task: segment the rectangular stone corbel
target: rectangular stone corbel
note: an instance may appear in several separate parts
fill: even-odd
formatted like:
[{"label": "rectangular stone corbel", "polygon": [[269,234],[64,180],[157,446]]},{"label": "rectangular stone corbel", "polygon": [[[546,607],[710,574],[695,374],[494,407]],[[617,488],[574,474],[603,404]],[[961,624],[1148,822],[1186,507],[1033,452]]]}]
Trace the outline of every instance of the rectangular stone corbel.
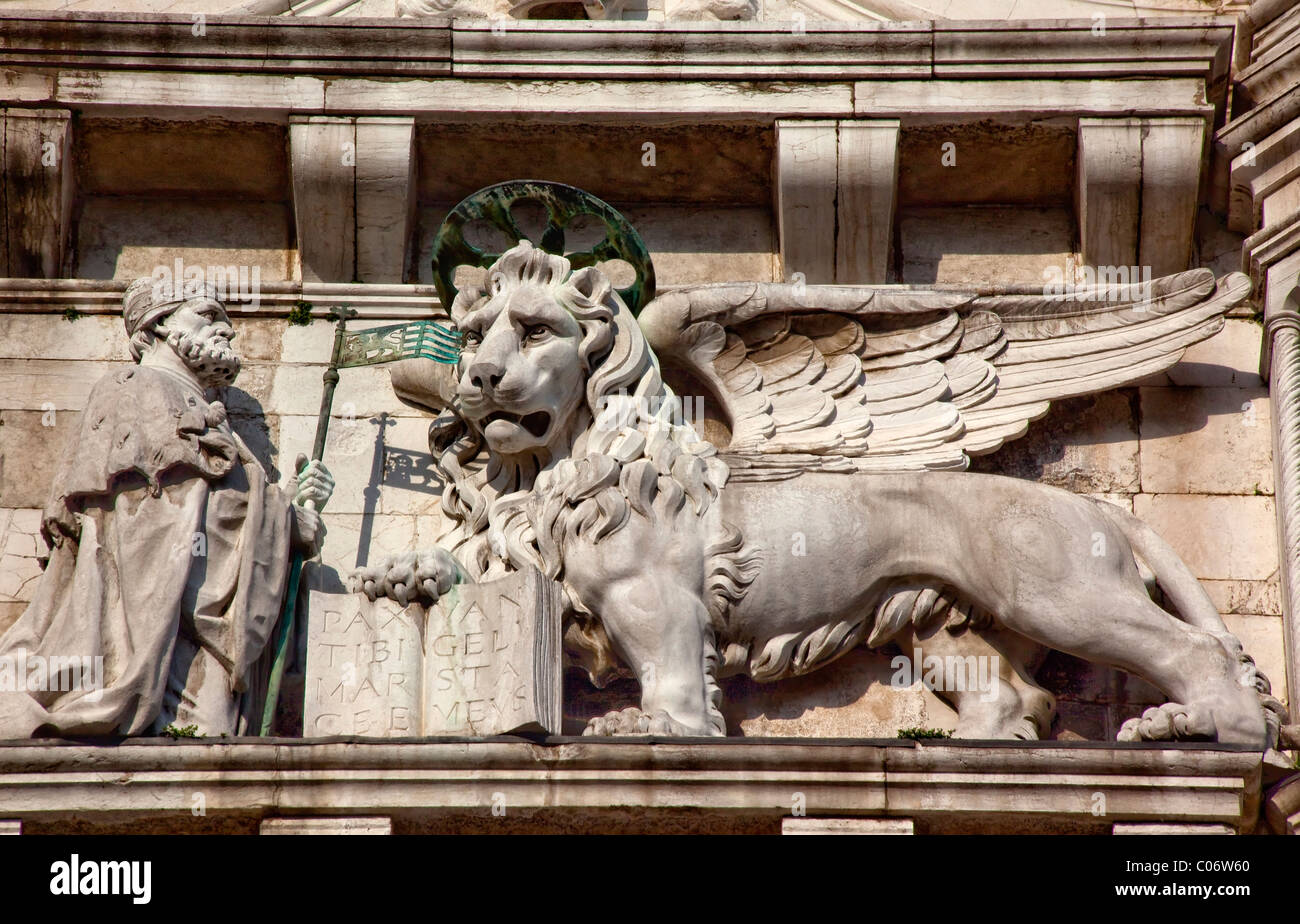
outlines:
[{"label": "rectangular stone corbel", "polygon": [[1077,146],[1077,209],[1082,262],[1089,266],[1132,266],[1137,264],[1142,168],[1140,119],[1079,119]]},{"label": "rectangular stone corbel", "polygon": [[70,112],[63,110],[9,108],[0,110],[0,133],[3,137],[3,195],[0,219],[0,275],[15,278],[57,278],[71,274],[69,245],[74,188],[74,171],[71,159],[72,125]]},{"label": "rectangular stone corbel", "polygon": [[303,282],[362,283],[403,283],[414,223],[415,188],[414,121],[412,117],[294,116],[290,118],[290,149],[294,207]]},{"label": "rectangular stone corbel", "polygon": [[0,820],[0,836],[9,835],[22,835],[22,822],[19,820]]},{"label": "rectangular stone corbel", "polygon": [[891,265],[898,168],[899,119],[880,120],[779,120],[776,125],[775,197],[783,278],[793,282],[800,273],[805,283],[888,283]]},{"label": "rectangular stone corbel", "polygon": [[356,277],[356,237],[355,183],[356,141],[354,120],[349,117],[293,116],[289,124],[291,175],[302,282],[352,282]]},{"label": "rectangular stone corbel", "polygon": [[1152,278],[1187,270],[1190,259],[1197,211],[1206,126],[1200,118],[1160,117],[1156,118],[1080,118],[1077,151],[1077,208],[1082,262],[1089,267],[1149,267]]},{"label": "rectangular stone corbel", "polygon": [[363,283],[400,283],[405,281],[406,265],[413,233],[416,201],[414,142],[414,118],[365,116],[356,118],[356,215],[357,279]]},{"label": "rectangular stone corbel", "polygon": [[1145,133],[1142,145],[1142,195],[1139,249],[1139,265],[1150,266],[1154,278],[1187,270],[1191,259],[1207,123],[1198,118],[1161,118],[1144,120]]}]

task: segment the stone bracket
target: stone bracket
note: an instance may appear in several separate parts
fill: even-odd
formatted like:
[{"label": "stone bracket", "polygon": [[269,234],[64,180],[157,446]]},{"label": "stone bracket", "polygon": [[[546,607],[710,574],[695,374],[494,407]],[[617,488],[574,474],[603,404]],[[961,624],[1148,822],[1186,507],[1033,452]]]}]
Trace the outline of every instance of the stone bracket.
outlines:
[{"label": "stone bracket", "polygon": [[782,820],[782,835],[914,835],[914,821],[909,818],[851,818],[789,817]]},{"label": "stone bracket", "polygon": [[3,143],[3,193],[0,220],[0,275],[13,278],[57,278],[71,275],[69,242],[74,189],[74,170],[70,161],[72,134],[71,112],[65,110],[0,108],[0,133]]},{"label": "stone bracket", "polygon": [[259,833],[263,835],[392,835],[392,818],[377,816],[353,817],[322,816],[317,817],[285,818],[270,818],[262,820],[259,827]]},{"label": "stone bracket", "polygon": [[888,283],[892,259],[897,188],[900,120],[880,120],[777,120],[776,125],[776,184],[775,195],[783,278],[790,282],[800,272],[806,284]]},{"label": "stone bracket", "polygon": [[1207,127],[1201,118],[1085,118],[1078,120],[1077,189],[1081,259],[1086,266],[1149,266],[1152,279],[1188,269],[1191,256]]},{"label": "stone bracket", "polygon": [[403,283],[414,226],[415,192],[414,117],[360,116],[291,116],[289,120],[292,187],[303,282],[328,282]]}]

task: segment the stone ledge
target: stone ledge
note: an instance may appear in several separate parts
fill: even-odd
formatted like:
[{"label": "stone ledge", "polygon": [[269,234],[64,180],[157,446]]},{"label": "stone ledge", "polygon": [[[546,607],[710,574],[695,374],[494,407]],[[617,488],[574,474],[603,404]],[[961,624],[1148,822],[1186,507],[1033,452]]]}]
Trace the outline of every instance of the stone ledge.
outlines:
[{"label": "stone ledge", "polygon": [[[249,305],[249,297],[232,291],[224,301],[232,317],[283,317],[302,300],[312,305],[311,316],[316,319],[331,319],[330,308],[347,306],[356,310],[358,319],[394,319],[425,318],[442,313],[435,286],[422,284],[269,282],[259,287],[257,307]],[[122,294],[128,284],[128,280],[56,279],[0,279],[0,314],[61,314],[70,309],[82,314],[120,315]]]},{"label": "stone ledge", "polygon": [[570,79],[581,77],[641,79],[832,79],[886,77],[930,77],[933,72],[933,34],[929,23],[807,23],[797,33],[790,23],[627,22],[511,21],[503,30],[484,20],[460,20],[453,25],[453,73],[457,76],[521,77],[535,79]]},{"label": "stone ledge", "polygon": [[453,25],[453,73],[458,75],[572,77],[576,70],[623,77],[679,76],[683,77],[804,78],[990,77],[1067,76],[1074,77],[1197,76],[1214,82],[1225,75],[1232,34],[1231,20],[1197,17],[1170,22],[1127,20],[1109,24],[1104,35],[1095,35],[1092,20],[1001,22],[805,23],[797,33],[789,23],[669,23],[521,21],[496,30],[490,22],[457,20]]},{"label": "stone ledge", "polygon": [[820,818],[792,817],[783,819],[781,834],[786,835],[913,835],[914,825],[911,819],[839,818]]},{"label": "stone ledge", "polygon": [[0,13],[0,46],[6,66],[82,68],[180,69],[193,72],[234,71],[281,73],[365,73],[369,75],[433,76],[451,73],[451,36],[448,22],[415,24],[383,19],[203,16],[201,35],[194,34],[197,16],[186,14],[40,12],[28,10]]},{"label": "stone ledge", "polygon": [[386,835],[392,833],[392,819],[381,817],[365,817],[359,818],[327,816],[308,818],[272,818],[263,820],[260,827],[260,833],[264,835]]},{"label": "stone ledge", "polygon": [[769,122],[784,118],[902,118],[905,126],[990,118],[1019,123],[1044,118],[1193,116],[1211,119],[1215,108],[1206,101],[1205,80],[1193,76],[1027,79],[1008,74],[981,80],[809,79],[798,74],[747,80],[661,74],[659,79],[614,79],[576,67],[563,80],[517,75],[512,79],[475,77],[409,78],[252,73],[199,73],[99,69],[71,70],[10,69],[0,102],[70,108],[104,117],[208,117],[278,121],[293,113],[413,115],[417,124],[501,117],[559,123],[615,122],[638,125],[687,122]]},{"label": "stone ledge", "polygon": [[845,22],[792,24],[788,22],[590,22],[507,20],[504,28],[484,20],[421,20],[206,16],[199,36],[192,15],[17,11],[0,14],[6,63],[11,66],[130,68],[405,76],[521,74],[536,77],[588,78],[596,76],[735,77],[742,80],[803,78],[1063,75],[1078,76],[1199,76],[1215,82],[1225,74],[1233,35],[1233,20],[1199,15],[1158,20],[1115,19],[1099,35],[1089,19],[1004,22]]},{"label": "stone ledge", "polygon": [[[331,319],[330,308],[345,305],[356,309],[360,318],[425,318],[443,314],[435,286],[428,284],[364,283],[307,283],[276,281],[260,285],[257,306],[252,306],[250,296],[232,289],[224,301],[233,317],[281,317],[301,300],[310,303],[314,319]],[[0,278],[0,314],[62,314],[70,308],[81,314],[121,315],[121,296],[130,281],[83,278]],[[981,296],[1041,294],[1041,284],[988,284],[976,286],[960,284],[877,285],[873,287],[903,292],[969,294],[975,287]],[[844,286],[810,286],[809,297],[834,296]],[[697,284],[658,285],[659,296],[677,289],[695,288]],[[194,260],[185,264],[205,267],[214,261]]]},{"label": "stone ledge", "polygon": [[1206,102],[1204,81],[1199,78],[1174,76],[1162,79],[1096,79],[1044,78],[961,80],[937,78],[928,81],[878,80],[854,83],[854,109],[859,118],[900,118],[906,127],[988,119],[1003,123],[1065,117],[1131,118],[1180,116],[1213,119],[1214,106]]},{"label": "stone ledge", "polygon": [[[494,801],[535,818],[616,811],[650,819],[661,813],[720,813],[779,824],[800,793],[809,817],[866,815],[916,818],[921,830],[986,823],[1001,830],[1076,830],[1121,822],[1208,823],[1249,831],[1258,813],[1261,754],[1215,746],[1151,746],[1018,743],[736,739],[675,741],[558,739],[537,743],[514,739],[374,741],[360,740],[233,739],[229,742],[133,740],[115,744],[0,742],[0,817],[53,831],[60,824],[146,830],[175,821],[187,830],[218,828],[232,819],[295,816],[393,816],[399,830],[426,829],[441,817],[491,815]],[[190,814],[201,793],[204,816]],[[1095,815],[1099,793],[1106,814]]]},{"label": "stone ledge", "polygon": [[1284,126],[1292,119],[1300,115],[1300,85],[1238,116],[1218,131],[1216,142],[1227,149],[1233,158],[1241,152],[1243,143],[1247,141],[1258,141]]}]

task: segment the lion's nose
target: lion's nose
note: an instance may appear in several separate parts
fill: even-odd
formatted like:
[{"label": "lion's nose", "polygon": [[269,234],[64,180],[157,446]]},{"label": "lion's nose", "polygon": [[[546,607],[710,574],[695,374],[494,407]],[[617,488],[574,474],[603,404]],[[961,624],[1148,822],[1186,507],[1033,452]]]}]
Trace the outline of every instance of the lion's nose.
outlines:
[{"label": "lion's nose", "polygon": [[492,392],[499,384],[503,375],[502,367],[490,362],[477,361],[471,366],[468,372],[469,381],[477,388],[486,393]]}]

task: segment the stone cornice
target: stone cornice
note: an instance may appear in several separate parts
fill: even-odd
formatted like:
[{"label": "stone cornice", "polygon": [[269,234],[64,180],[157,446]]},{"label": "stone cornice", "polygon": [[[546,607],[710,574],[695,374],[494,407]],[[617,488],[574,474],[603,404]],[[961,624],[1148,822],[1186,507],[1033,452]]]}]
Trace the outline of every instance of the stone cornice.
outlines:
[{"label": "stone cornice", "polygon": [[936,122],[949,123],[994,118],[1010,122],[1059,117],[1195,116],[1210,119],[1215,109],[1206,102],[1204,82],[1198,78],[1090,80],[874,80],[870,81],[540,80],[436,78],[325,78],[314,76],[143,71],[41,71],[23,68],[0,87],[0,103],[67,109],[110,117],[209,118],[280,121],[293,114],[410,115],[418,122],[493,119],[583,123],[608,121],[637,124],[772,121],[783,118],[900,118],[908,125]]},{"label": "stone cornice", "polygon": [[404,25],[397,20],[206,16],[199,36],[195,17],[184,15],[110,13],[0,12],[0,68],[25,67],[77,69],[177,70],[203,72],[310,74],[328,75],[361,73],[371,76],[437,76],[451,73],[450,22],[434,22],[421,26]]},{"label": "stone cornice", "polygon": [[1240,152],[1243,143],[1249,141],[1256,142],[1282,127],[1295,118],[1300,117],[1300,86],[1295,86],[1287,92],[1282,93],[1231,121],[1219,130],[1217,137],[1219,143],[1227,146],[1234,156]]},{"label": "stone cornice", "polygon": [[854,23],[644,23],[512,21],[496,31],[484,20],[405,20],[211,16],[204,20],[202,35],[196,35],[194,18],[186,15],[0,12],[0,68],[129,69],[364,77],[442,75],[582,79],[608,78],[781,80],[895,78],[1157,77],[1192,76],[1215,82],[1227,72],[1234,21],[1220,17],[1108,20],[1104,34],[1095,34],[1091,19],[1008,22]]},{"label": "stone cornice", "polygon": [[1243,255],[1242,268],[1251,278],[1257,287],[1262,286],[1267,268],[1300,248],[1300,212],[1276,224],[1256,232],[1244,240],[1242,250]]},{"label": "stone cornice", "polygon": [[[863,814],[988,820],[992,815],[1097,826],[1097,792],[1105,795],[1103,823],[1150,820],[1219,823],[1249,831],[1259,813],[1261,754],[1214,747],[1149,747],[1024,743],[975,744],[771,739],[600,742],[557,738],[540,745],[517,740],[241,740],[223,743],[132,741],[115,746],[6,743],[0,746],[0,817],[22,819],[27,825],[74,816],[83,822],[112,821],[115,813],[128,813],[139,828],[180,818],[195,831],[235,814],[393,815],[415,826],[442,813],[489,812],[495,792],[513,809],[559,813],[608,809],[724,811],[777,818],[791,814],[793,793],[803,793],[809,815]],[[195,820],[189,812],[195,790],[205,793],[206,816]]]},{"label": "stone cornice", "polygon": [[[298,283],[290,280],[262,283],[254,306],[251,296],[232,291],[222,300],[233,317],[282,317],[291,309],[305,302],[310,306],[313,318],[328,319],[332,308],[344,306],[356,309],[360,318],[421,318],[445,316],[434,285],[374,283]],[[121,314],[121,299],[129,280],[12,278],[0,278],[0,314],[63,314],[70,310],[80,314]],[[997,285],[936,284],[877,286],[882,290],[988,296],[1033,295],[1042,293],[1042,283]],[[690,286],[662,285],[657,290],[659,295]]]},{"label": "stone cornice", "polygon": [[[232,317],[282,317],[303,301],[310,305],[313,318],[328,319],[332,308],[346,306],[356,310],[360,319],[388,319],[425,318],[442,312],[435,288],[430,285],[392,284],[270,282],[260,286],[256,305],[250,305],[248,297],[234,294],[223,300]],[[71,310],[80,314],[120,314],[122,294],[127,284],[126,280],[42,279],[11,279],[0,279],[0,313],[63,313]]]},{"label": "stone cornice", "polygon": [[1234,107],[1240,109],[1258,106],[1285,93],[1295,87],[1300,73],[1300,30],[1297,30],[1257,58],[1236,76],[1237,97],[1234,101]]},{"label": "stone cornice", "polygon": [[1105,35],[1092,34],[1092,21],[1054,21],[1019,23],[808,23],[795,33],[791,24],[770,22],[730,24],[690,23],[524,22],[496,31],[483,21],[457,21],[452,25],[453,73],[459,76],[554,78],[592,75],[643,79],[734,77],[745,79],[991,78],[1012,79],[1035,77],[1072,78],[1194,76],[1213,81],[1225,74],[1232,33],[1231,22],[1201,18],[1164,26],[1134,20],[1108,24]]},{"label": "stone cornice", "polygon": [[1232,20],[1212,17],[1107,21],[1104,34],[1093,34],[1093,21],[890,23],[810,23],[797,31],[792,23],[635,23],[511,21],[497,32],[481,20],[394,20],[210,16],[198,37],[189,16],[104,14],[0,13],[0,104],[73,109],[90,115],[280,121],[294,114],[405,115],[424,122],[523,118],[531,121],[706,122],[822,118],[899,117],[905,124],[948,123],[994,117],[1010,121],[1063,117],[1192,116],[1209,119],[1224,89],[1233,33]]}]

